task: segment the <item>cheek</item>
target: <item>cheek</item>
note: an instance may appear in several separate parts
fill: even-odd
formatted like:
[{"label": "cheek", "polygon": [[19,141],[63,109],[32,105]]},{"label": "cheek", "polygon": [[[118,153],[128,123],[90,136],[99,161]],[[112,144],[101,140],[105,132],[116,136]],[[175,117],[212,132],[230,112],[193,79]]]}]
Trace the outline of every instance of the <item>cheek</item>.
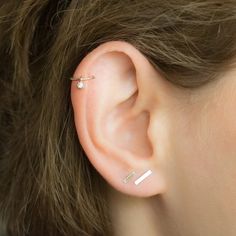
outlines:
[{"label": "cheek", "polygon": [[236,93],[233,91],[236,85],[226,86],[221,90],[214,92],[214,94],[202,100],[202,102],[196,103],[195,106],[190,106],[176,116],[177,118],[173,123],[173,148],[178,157],[177,158],[177,165],[181,163],[181,168],[185,168],[198,173],[203,176],[210,176],[217,178],[218,175],[222,177],[223,175],[234,177],[235,181],[236,165]]},{"label": "cheek", "polygon": [[192,225],[189,229],[196,227],[196,233],[199,228],[199,224],[207,228],[207,219],[211,219],[216,222],[222,222],[222,229],[225,227],[221,217],[233,224],[236,214],[236,123],[236,109],[232,109],[236,106],[236,95],[234,105],[231,98],[225,96],[224,103],[216,99],[204,105],[184,110],[174,116],[175,118],[171,123],[170,146],[167,163],[167,169],[169,185],[169,190],[167,197],[173,211],[176,212],[176,218],[186,214],[189,219],[193,218],[193,222],[199,222]]},{"label": "cheek", "polygon": [[206,140],[207,138],[208,147],[206,151],[209,155],[210,160],[214,162],[217,167],[223,171],[223,173],[230,173],[233,169],[236,173],[236,108],[236,94],[232,94],[232,86],[227,91],[225,88],[222,92],[220,97],[212,101],[208,107],[208,111],[206,114],[200,113],[201,118],[205,115],[206,122],[203,124],[199,123],[199,125],[202,128],[200,129],[209,130],[209,136],[202,135],[202,138]]},{"label": "cheek", "polygon": [[232,208],[236,211],[236,135],[236,103],[236,96],[231,93],[221,91],[220,97],[215,96],[206,103],[185,110],[185,114],[181,114],[174,116],[177,118],[173,122],[173,130],[171,144],[173,152],[171,156],[173,161],[173,173],[178,172],[179,178],[175,178],[175,184],[180,187],[183,187],[182,192],[186,191],[186,196],[190,197],[190,194],[194,199],[194,195],[198,196],[198,201],[207,204],[207,199],[216,199],[218,203],[230,202]]}]

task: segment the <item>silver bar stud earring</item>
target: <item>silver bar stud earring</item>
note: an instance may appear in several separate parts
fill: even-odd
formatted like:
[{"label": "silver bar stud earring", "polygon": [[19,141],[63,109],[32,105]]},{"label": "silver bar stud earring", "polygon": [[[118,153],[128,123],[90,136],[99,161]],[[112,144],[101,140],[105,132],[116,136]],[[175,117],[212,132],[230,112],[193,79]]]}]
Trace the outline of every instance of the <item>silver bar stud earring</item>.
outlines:
[{"label": "silver bar stud earring", "polygon": [[78,81],[77,85],[76,85],[78,89],[82,89],[86,87],[85,86],[84,81],[91,80],[91,79],[95,79],[95,76],[91,75],[93,76],[86,76],[88,77],[82,76],[81,76],[77,78],[75,78],[71,77],[70,80],[75,81],[77,81],[78,79]]},{"label": "silver bar stud earring", "polygon": [[152,174],[152,172],[153,171],[149,170],[147,171],[142,175],[135,181],[135,185],[137,185],[141,183],[141,182]]}]

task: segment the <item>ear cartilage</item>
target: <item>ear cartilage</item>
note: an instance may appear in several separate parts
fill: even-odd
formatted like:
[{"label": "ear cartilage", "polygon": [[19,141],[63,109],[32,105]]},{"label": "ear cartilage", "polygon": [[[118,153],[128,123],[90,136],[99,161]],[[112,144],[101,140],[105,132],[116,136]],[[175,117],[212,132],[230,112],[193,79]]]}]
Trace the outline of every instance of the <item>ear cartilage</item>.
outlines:
[{"label": "ear cartilage", "polygon": [[77,87],[78,89],[82,89],[85,88],[85,85],[83,81],[92,80],[90,79],[95,79],[95,76],[91,75],[93,76],[86,76],[88,77],[82,76],[81,76],[77,78],[75,78],[71,77],[70,80],[74,81],[78,80]]},{"label": "ear cartilage", "polygon": [[135,181],[135,185],[138,185],[139,184],[145,179],[153,173],[151,172],[153,171],[149,170],[147,171]]},{"label": "ear cartilage", "polygon": [[123,183],[127,184],[130,180],[135,174],[135,171],[133,171],[127,175],[123,180]]}]

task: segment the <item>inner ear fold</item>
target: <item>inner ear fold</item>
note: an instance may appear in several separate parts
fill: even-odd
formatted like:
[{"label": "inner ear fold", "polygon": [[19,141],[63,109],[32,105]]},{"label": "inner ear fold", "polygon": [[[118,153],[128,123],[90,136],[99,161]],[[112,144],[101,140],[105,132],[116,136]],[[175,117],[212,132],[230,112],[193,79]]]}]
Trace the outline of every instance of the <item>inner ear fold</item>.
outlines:
[{"label": "inner ear fold", "polygon": [[153,154],[152,149],[149,138],[147,132],[149,126],[150,116],[147,111],[140,112],[139,114],[134,114],[131,112],[135,105],[136,99],[137,101],[138,92],[131,96],[131,97],[121,104],[117,105],[104,119],[103,128],[105,132],[106,138],[117,145],[117,148],[121,148],[130,152],[138,158],[147,158]]},{"label": "inner ear fold", "polygon": [[110,52],[103,55],[92,65],[95,75],[98,79],[97,83],[99,83],[99,92],[95,87],[92,91],[95,93],[90,97],[87,102],[88,107],[87,112],[89,113],[87,117],[90,125],[90,130],[93,135],[91,136],[95,145],[101,146],[106,143],[106,147],[102,147],[103,150],[110,147],[112,149],[106,151],[116,150],[120,149],[127,153],[128,152],[135,158],[146,158],[152,155],[152,148],[147,133],[150,117],[147,111],[137,110],[138,104],[139,89],[137,83],[136,70],[133,63],[126,53],[118,52]]}]

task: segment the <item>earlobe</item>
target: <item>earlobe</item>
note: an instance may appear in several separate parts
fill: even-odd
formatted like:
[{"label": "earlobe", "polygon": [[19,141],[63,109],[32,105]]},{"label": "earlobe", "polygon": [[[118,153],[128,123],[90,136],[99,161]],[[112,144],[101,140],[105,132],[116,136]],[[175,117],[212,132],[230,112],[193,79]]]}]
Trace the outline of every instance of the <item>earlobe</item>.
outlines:
[{"label": "earlobe", "polygon": [[[145,76],[149,76],[150,70],[150,64],[144,59],[145,64],[141,60],[142,58],[140,52],[131,45],[125,42],[113,41],[101,45],[88,54],[79,65],[74,74],[71,89],[71,96],[74,113],[75,124],[80,142],[90,161],[102,176],[116,189],[127,194],[138,196],[151,196],[163,192],[165,188],[164,180],[158,162],[153,154],[153,144],[148,134],[150,123],[151,103],[151,94],[143,94]],[[141,72],[138,63],[142,64],[142,70],[147,73]]]}]

